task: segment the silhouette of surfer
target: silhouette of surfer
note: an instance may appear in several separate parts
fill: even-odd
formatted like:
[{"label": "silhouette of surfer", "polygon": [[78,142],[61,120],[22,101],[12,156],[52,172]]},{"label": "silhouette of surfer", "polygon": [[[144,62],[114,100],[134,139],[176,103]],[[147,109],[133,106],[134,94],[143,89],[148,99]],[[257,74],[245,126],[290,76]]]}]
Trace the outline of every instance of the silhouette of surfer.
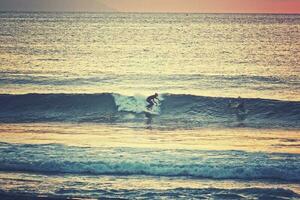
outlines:
[{"label": "silhouette of surfer", "polygon": [[158,105],[156,101],[155,100],[155,99],[159,101],[161,100],[158,99],[158,95],[156,92],[155,94],[148,97],[147,97],[146,101],[148,102],[148,105],[146,106],[148,110],[151,110],[154,104],[157,105]]},{"label": "silhouette of surfer", "polygon": [[229,103],[229,107],[232,108],[236,109],[236,111],[243,112],[245,112],[246,111],[244,101],[240,96],[237,98],[237,102],[233,103],[231,100]]},{"label": "silhouette of surfer", "polygon": [[245,108],[245,104],[243,99],[239,96],[237,99],[237,103],[236,101],[234,104],[231,102],[230,101],[229,106],[230,108],[234,108],[235,109],[235,113],[237,118],[240,122],[240,120],[245,120],[246,118],[247,112]]},{"label": "silhouette of surfer", "polygon": [[244,101],[239,95],[238,99],[238,103],[236,107],[237,110],[241,112],[245,113],[246,110],[245,107]]}]

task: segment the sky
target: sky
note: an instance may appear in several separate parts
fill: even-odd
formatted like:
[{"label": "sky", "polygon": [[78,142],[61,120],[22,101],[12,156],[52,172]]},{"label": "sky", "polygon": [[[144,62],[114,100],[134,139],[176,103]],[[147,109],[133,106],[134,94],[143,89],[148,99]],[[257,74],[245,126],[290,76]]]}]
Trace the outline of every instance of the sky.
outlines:
[{"label": "sky", "polygon": [[158,12],[184,12],[217,13],[300,13],[300,0],[104,0],[108,5],[118,10],[127,11],[140,11],[149,12],[153,11]]},{"label": "sky", "polygon": [[300,13],[300,0],[0,0],[0,10],[34,11],[102,11],[139,12],[176,12],[209,13]]}]

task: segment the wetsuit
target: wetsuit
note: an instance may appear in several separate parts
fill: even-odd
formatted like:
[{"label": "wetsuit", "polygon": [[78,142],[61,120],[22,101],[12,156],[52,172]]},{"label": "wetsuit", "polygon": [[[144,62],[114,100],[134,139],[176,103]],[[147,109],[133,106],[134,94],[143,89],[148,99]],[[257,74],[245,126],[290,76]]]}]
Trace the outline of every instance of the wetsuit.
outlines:
[{"label": "wetsuit", "polygon": [[147,106],[148,109],[152,108],[155,102],[154,99],[157,99],[157,96],[155,95],[151,95],[153,96],[149,96],[146,100],[149,104]]}]

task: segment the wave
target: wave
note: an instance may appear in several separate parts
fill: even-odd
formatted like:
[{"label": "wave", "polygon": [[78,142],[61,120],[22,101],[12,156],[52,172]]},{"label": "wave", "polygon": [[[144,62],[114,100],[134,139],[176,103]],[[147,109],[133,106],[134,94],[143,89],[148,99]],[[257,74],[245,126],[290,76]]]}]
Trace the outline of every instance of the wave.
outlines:
[{"label": "wave", "polygon": [[300,198],[300,195],[291,190],[287,189],[279,188],[254,188],[232,189],[208,188],[195,189],[187,188],[180,188],[164,190],[164,189],[159,190],[151,189],[141,189],[135,190],[121,189],[110,191],[112,190],[105,190],[101,189],[95,190],[89,190],[85,189],[77,190],[69,190],[64,188],[58,191],[58,193],[63,194],[73,194],[76,198],[76,192],[79,197],[83,194],[90,195],[93,191],[96,195],[91,196],[95,198],[114,199],[121,199],[122,197],[125,199],[139,199],[137,198],[146,199],[245,199],[245,195],[249,199],[296,199]]},{"label": "wave", "polygon": [[[145,96],[126,96],[118,94],[108,93],[102,93],[100,94],[32,94],[16,95],[4,94],[0,95],[0,122],[4,123],[33,122],[100,122],[104,123],[143,122],[145,118],[146,105]],[[267,99],[244,99],[242,100],[233,98],[211,97],[189,95],[165,94],[160,96],[161,104],[153,109],[157,115],[152,123],[167,124],[173,123],[179,125],[183,125],[202,126],[214,124],[223,125],[229,125],[235,122],[243,122],[245,126],[249,126],[264,127],[268,126],[273,127],[300,127],[300,102],[296,101],[283,101]],[[234,106],[229,106],[234,104],[243,101],[245,109],[241,111]],[[152,116],[146,115],[148,118]]]},{"label": "wave", "polygon": [[90,188],[76,187],[76,185],[71,188],[63,187],[52,192],[51,190],[47,193],[39,191],[33,189],[29,191],[20,192],[20,189],[16,190],[0,190],[0,196],[6,200],[13,199],[11,200],[20,199],[87,199],[157,199],[246,199],[263,199],[299,199],[300,195],[290,189],[278,188],[244,188],[240,189],[238,188],[234,189],[212,188],[199,188],[195,189],[189,188],[161,189],[123,189],[107,188],[107,186],[103,188]]},{"label": "wave", "polygon": [[0,155],[10,155],[0,157],[0,170],[5,171],[23,171],[27,172],[60,173],[84,174],[99,175],[138,175],[161,176],[181,176],[197,178],[228,179],[233,179],[254,180],[258,179],[273,180],[280,180],[292,182],[300,182],[300,155],[296,154],[262,153],[253,153],[241,151],[216,151],[186,150],[170,150],[139,148],[104,148],[70,147],[52,144],[46,145],[14,144],[0,143]]}]

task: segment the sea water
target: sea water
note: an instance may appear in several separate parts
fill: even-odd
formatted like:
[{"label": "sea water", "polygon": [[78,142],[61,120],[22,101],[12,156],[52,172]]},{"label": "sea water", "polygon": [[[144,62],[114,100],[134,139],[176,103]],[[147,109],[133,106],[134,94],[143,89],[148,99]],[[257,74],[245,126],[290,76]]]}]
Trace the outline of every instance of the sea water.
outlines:
[{"label": "sea water", "polygon": [[[0,18],[0,195],[6,198],[63,197],[78,198],[171,199],[300,199],[300,67],[300,15],[195,14],[79,13],[25,13],[1,12]],[[160,104],[154,108],[155,115],[145,114],[146,96],[159,93]],[[245,109],[241,114],[232,104],[243,102]]]}]

